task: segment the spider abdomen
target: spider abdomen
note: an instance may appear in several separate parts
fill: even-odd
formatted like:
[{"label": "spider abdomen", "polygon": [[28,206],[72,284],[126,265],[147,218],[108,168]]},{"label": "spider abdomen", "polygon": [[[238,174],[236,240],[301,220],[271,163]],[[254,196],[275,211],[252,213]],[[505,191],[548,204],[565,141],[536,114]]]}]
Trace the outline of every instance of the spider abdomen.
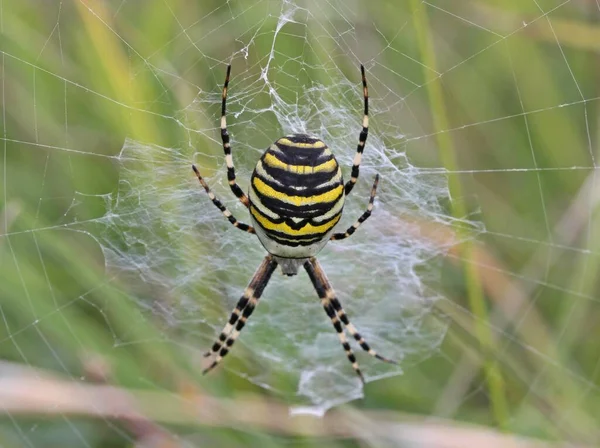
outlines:
[{"label": "spider abdomen", "polygon": [[325,245],[341,216],[344,202],[344,187],[341,169],[330,149],[320,139],[303,134],[295,134],[279,139],[267,149],[257,164],[251,178],[249,193],[251,218],[255,226],[257,235],[267,251],[276,256],[287,258],[305,258],[313,256]]}]

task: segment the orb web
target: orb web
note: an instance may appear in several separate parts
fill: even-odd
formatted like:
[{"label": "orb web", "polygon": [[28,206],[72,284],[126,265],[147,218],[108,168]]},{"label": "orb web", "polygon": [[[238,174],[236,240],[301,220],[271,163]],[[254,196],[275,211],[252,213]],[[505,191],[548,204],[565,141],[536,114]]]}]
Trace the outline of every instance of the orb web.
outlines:
[{"label": "orb web", "polygon": [[[191,170],[190,164],[197,149],[166,148],[128,140],[119,156],[120,178],[118,191],[107,199],[107,214],[96,222],[94,234],[101,243],[110,275],[127,276],[146,291],[138,295],[140,308],[162,316],[164,337],[175,344],[185,346],[198,360],[222,328],[245,286],[266,253],[255,236],[241,232],[228,223],[200,187]],[[403,166],[391,163],[386,153],[399,154],[392,148],[386,148],[376,132],[372,132],[359,183],[347,201],[339,229],[345,229],[365,210],[374,173],[379,173],[382,177],[373,216],[348,240],[328,244],[319,257],[345,309],[366,340],[381,353],[400,362],[399,366],[387,365],[359,353],[367,381],[400,373],[405,360],[426,356],[436,349],[445,332],[446,322],[431,315],[430,310],[438,296],[425,285],[436,280],[437,272],[430,264],[444,249],[415,235],[414,224],[402,221],[402,214],[448,223],[438,201],[447,197],[447,187],[442,183],[424,182],[413,174],[408,162]],[[335,333],[306,274],[301,270],[297,277],[284,277],[277,271],[231,353],[222,363],[221,368],[230,368],[259,385],[275,388],[270,382],[274,372],[294,379],[298,387],[286,393],[299,398],[299,402],[328,407],[362,395],[361,385],[348,363]],[[340,163],[347,168],[351,166],[360,115],[347,104],[329,104],[334,127],[342,131],[334,139],[325,126],[320,128],[322,138],[330,142]],[[240,220],[248,221],[248,213],[227,188],[224,163],[219,160],[217,173],[207,179],[217,195]],[[250,173],[247,167],[239,165],[238,183],[247,184]],[[234,154],[247,149],[232,130]],[[314,86],[310,94],[319,94],[320,89]],[[232,362],[232,357],[242,357],[241,363]],[[290,126],[286,132],[300,131]]]}]

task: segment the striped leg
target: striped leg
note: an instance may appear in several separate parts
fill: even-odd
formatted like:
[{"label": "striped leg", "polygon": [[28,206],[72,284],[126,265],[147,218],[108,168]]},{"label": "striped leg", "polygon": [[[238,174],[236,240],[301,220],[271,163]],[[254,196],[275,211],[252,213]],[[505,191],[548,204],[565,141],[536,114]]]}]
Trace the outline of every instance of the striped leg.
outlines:
[{"label": "striped leg", "polygon": [[192,166],[193,170],[197,177],[200,183],[207,193],[209,197],[214,204],[223,214],[233,226],[237,228],[246,232],[254,234],[255,230],[252,226],[238,221],[220,200],[216,197],[200,174],[197,168],[193,164]]},{"label": "striped leg", "polygon": [[308,274],[321,300],[322,304],[336,331],[339,339],[354,370],[357,374],[364,385],[365,382],[364,377],[360,369],[355,356],[348,342],[338,316],[331,301],[331,297],[335,297],[335,293],[328,282],[316,259],[314,257],[304,262],[304,267]]},{"label": "striped leg", "polygon": [[368,114],[368,90],[364,67],[361,63],[360,67],[361,71],[363,88],[364,104],[364,112],[363,121],[356,152],[353,162],[351,174],[351,178],[345,185],[345,195],[349,194],[353,188],[359,176],[359,168],[361,161],[368,134],[368,127],[369,123]]},{"label": "striped leg", "polygon": [[227,130],[226,119],[226,105],[227,93],[231,69],[231,65],[228,65],[222,95],[222,110],[220,128],[221,126],[221,135],[227,168],[227,175],[229,184],[232,191],[239,200],[247,207],[249,207],[249,201],[247,196],[237,184],[236,181],[235,170],[231,153],[230,138]]},{"label": "striped leg", "polygon": [[349,332],[359,344],[363,350],[367,352],[372,356],[382,361],[393,364],[397,364],[397,362],[388,358],[384,357],[380,355],[374,350],[373,350],[365,340],[358,332],[354,326],[349,320],[338,299],[334,295],[331,299],[332,305],[336,312],[338,316]]},{"label": "striped leg", "polygon": [[336,312],[336,314],[349,332],[359,344],[361,348],[372,356],[382,361],[394,364],[398,364],[396,362],[380,355],[374,350],[369,345],[357,330],[355,326],[350,322],[324,272],[317,259],[313,257],[309,261],[312,265],[315,272],[316,278],[321,285],[327,296],[327,298]]},{"label": "striped leg", "polygon": [[239,335],[245,324],[255,308],[272,274],[277,267],[277,263],[271,255],[267,255],[255,273],[232,313],[228,322],[225,326],[209,352],[205,353],[205,356],[217,355],[212,364],[203,371],[204,374],[216,367],[227,353]]},{"label": "striped leg", "polygon": [[367,220],[371,215],[374,204],[374,201],[379,180],[379,175],[377,174],[371,190],[369,202],[366,210],[359,218],[356,222],[343,233],[336,233],[331,236],[329,240],[341,240],[347,238],[353,234],[360,226],[363,222]]}]

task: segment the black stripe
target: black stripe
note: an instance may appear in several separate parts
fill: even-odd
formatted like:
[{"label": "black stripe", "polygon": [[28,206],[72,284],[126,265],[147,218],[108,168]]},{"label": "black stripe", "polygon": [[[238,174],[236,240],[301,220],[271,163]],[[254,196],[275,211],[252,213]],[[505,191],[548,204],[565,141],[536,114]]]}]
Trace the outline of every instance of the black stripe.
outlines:
[{"label": "black stripe", "polygon": [[285,144],[276,142],[275,144],[279,150],[274,149],[271,147],[267,148],[267,152],[275,156],[279,159],[285,162],[287,158],[297,157],[302,159],[319,160],[319,163],[323,163],[334,158],[333,154],[329,150],[329,154],[325,153],[327,146],[320,148],[306,148],[290,146]]},{"label": "black stripe", "polygon": [[253,190],[260,200],[264,207],[265,207],[274,213],[280,216],[303,218],[308,219],[308,218],[322,216],[332,209],[339,200],[343,197],[344,193],[343,189],[339,196],[333,202],[318,202],[314,204],[301,206],[297,206],[272,198],[266,196],[257,191],[253,184],[252,186]]},{"label": "black stripe", "polygon": [[319,142],[323,143],[318,137],[307,135],[309,134],[296,133],[298,134],[294,134],[280,138],[278,141],[282,139],[286,139],[294,143],[306,143],[313,144]]},{"label": "black stripe", "polygon": [[[262,166],[267,174],[284,185],[299,185],[306,186],[308,190],[329,181],[337,174],[339,167],[337,166],[330,172],[319,172],[303,174],[292,172],[281,168],[273,167],[262,160]],[[341,178],[339,182],[343,183],[343,178]],[[255,169],[253,176],[257,174]],[[265,179],[262,176],[261,179]]]},{"label": "black stripe", "polygon": [[[290,196],[308,197],[323,194],[331,191],[343,185],[341,180],[333,184],[318,188],[315,186],[311,187],[307,182],[302,182],[294,185],[302,185],[307,188],[299,190],[295,189],[287,185],[293,185],[275,178],[275,182],[262,176],[258,172],[254,171],[251,181],[253,182],[255,177],[256,177],[275,190]],[[308,180],[310,179],[310,175],[304,177]]]},{"label": "black stripe", "polygon": [[236,179],[235,172],[235,168],[233,167],[228,167],[227,170],[227,175],[228,181],[231,181]]},{"label": "black stripe", "polygon": [[324,225],[335,219],[342,213],[343,207],[335,214],[329,218],[324,220],[318,221],[311,219],[304,219],[297,223],[287,216],[280,217],[276,219],[262,213],[260,209],[256,207],[253,203],[250,204],[251,208],[256,211],[259,215],[273,223],[278,224],[285,223],[293,229],[295,230],[299,230],[308,224],[315,226]]},{"label": "black stripe", "polygon": [[241,198],[245,196],[245,195],[241,189],[237,184],[232,184],[234,185],[230,185],[230,187],[236,197]]},{"label": "black stripe", "polygon": [[325,154],[326,147],[320,148],[302,148],[289,146],[276,142],[276,145],[281,151],[273,151],[271,148],[266,151],[275,156],[284,163],[295,165],[306,165],[313,166],[318,165],[332,159],[334,155],[330,154]]},{"label": "black stripe", "polygon": [[[221,135],[222,141],[224,145],[230,142],[230,140],[228,132],[226,128],[222,128],[224,129],[221,129]],[[231,148],[227,147],[224,146],[224,150],[225,154],[231,154]]]},{"label": "black stripe", "polygon": [[357,152],[362,153],[364,149],[365,145],[364,144],[366,141],[368,134],[368,128],[363,127],[359,136],[359,141],[364,143],[361,145],[360,143],[357,148]]},{"label": "black stripe", "polygon": [[[334,226],[325,232],[306,234],[308,235],[292,235],[282,232],[271,230],[265,228],[259,223],[257,223],[268,235],[271,239],[278,240],[284,239],[293,241],[298,242],[313,243],[317,241],[322,240],[325,234],[331,231],[335,226]],[[288,241],[284,241],[282,244],[289,245]]]},{"label": "black stripe", "polygon": [[263,229],[269,238],[281,244],[289,246],[305,245],[309,245],[317,242],[323,239],[323,237],[335,227],[334,226],[325,232],[306,234],[308,235],[291,235],[286,233],[267,229],[264,227],[257,221],[256,224]]},{"label": "black stripe", "polygon": [[216,206],[218,207],[221,212],[223,212],[227,209],[226,208],[221,202],[218,198],[215,197],[212,201],[215,205]]},{"label": "black stripe", "polygon": [[279,238],[272,236],[269,235],[269,238],[273,241],[277,243],[288,247],[309,246],[314,244],[322,240],[322,238],[320,237],[313,240],[308,241],[288,241],[280,240]]}]

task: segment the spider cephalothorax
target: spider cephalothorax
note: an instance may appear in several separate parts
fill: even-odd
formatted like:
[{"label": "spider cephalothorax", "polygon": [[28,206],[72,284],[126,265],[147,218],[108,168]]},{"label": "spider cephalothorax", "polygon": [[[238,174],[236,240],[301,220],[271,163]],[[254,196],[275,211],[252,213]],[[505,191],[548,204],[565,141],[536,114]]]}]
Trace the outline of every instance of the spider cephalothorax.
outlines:
[{"label": "spider cephalothorax", "polygon": [[228,66],[222,97],[221,134],[226,161],[228,179],[231,190],[249,210],[253,227],[238,221],[215,196],[196,168],[192,166],[198,179],[212,201],[234,226],[249,233],[255,233],[264,247],[269,253],[257,270],[236,306],[217,340],[205,355],[216,357],[205,373],[215,367],[228,352],[255,308],[271,276],[278,265],[286,275],[295,275],[301,266],[305,268],[337,333],[339,338],[354,369],[364,383],[363,376],[345,334],[344,327],[365,351],[382,361],[394,362],[377,354],[367,343],[350,322],[315,256],[329,240],[347,239],[371,215],[379,177],[375,177],[367,209],[357,221],[343,233],[333,233],[334,228],[340,219],[345,199],[356,183],[363,151],[368,133],[368,92],[364,68],[361,64],[364,104],[363,123],[349,181],[344,184],[341,169],[331,151],[324,142],[316,137],[304,134],[293,134],[279,139],[268,148],[258,162],[252,175],[248,197],[237,184],[226,122],[226,102],[231,66]]}]

